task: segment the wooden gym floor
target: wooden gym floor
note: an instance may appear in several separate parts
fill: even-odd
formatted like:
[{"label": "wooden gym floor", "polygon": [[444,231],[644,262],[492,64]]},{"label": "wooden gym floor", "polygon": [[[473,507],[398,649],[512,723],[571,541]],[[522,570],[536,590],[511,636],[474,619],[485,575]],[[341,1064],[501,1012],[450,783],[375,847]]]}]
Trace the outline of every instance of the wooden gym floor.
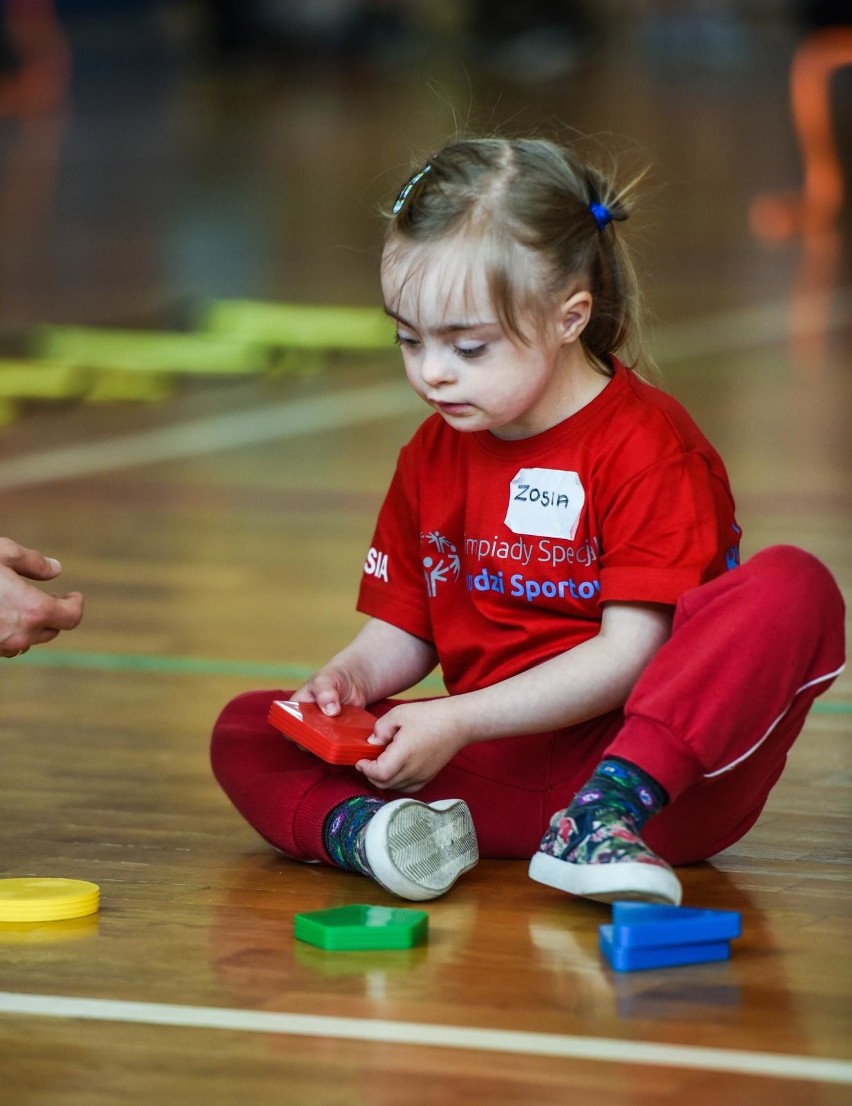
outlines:
[{"label": "wooden gym floor", "polygon": [[[335,358],[319,373],[179,381],[171,397],[155,404],[57,402],[25,405],[0,436],[2,530],[63,560],[65,585],[87,593],[87,615],[79,631],[2,666],[0,872],[94,880],[103,890],[99,916],[26,930],[0,926],[0,1104],[14,1106],[180,1103],[228,1104],[565,1103],[580,1095],[601,1103],[841,1106],[852,1095],[852,866],[852,678],[844,674],[818,704],[760,823],[738,846],[682,875],[686,904],[740,910],[744,927],[730,963],[617,975],[602,963],[595,940],[608,911],[530,883],[520,862],[485,862],[429,909],[430,941],[410,952],[330,954],[293,941],[294,912],[391,898],[355,876],[284,862],[245,826],[216,788],[207,765],[207,735],[222,703],[243,689],[293,687],[358,627],[353,591],[396,450],[423,416],[389,353]],[[749,232],[748,206],[759,193],[795,190],[802,174],[785,98],[793,32],[773,24],[744,29],[742,57],[659,55],[634,25],[607,39],[589,67],[537,84],[471,68],[448,56],[370,72],[314,67],[279,73],[266,66],[225,73],[178,65],[169,53],[147,70],[124,38],[81,34],[71,104],[51,117],[0,123],[1,334],[11,350],[40,322],[162,327],[186,326],[195,305],[218,296],[329,304],[376,304],[374,206],[406,172],[410,158],[452,132],[452,107],[476,126],[524,131],[557,121],[618,138],[629,162],[651,161],[646,214],[636,226],[666,386],[684,401],[728,461],[748,553],[778,541],[799,544],[826,560],[848,595],[852,586],[849,228],[768,244]],[[848,122],[849,83],[838,83],[840,120]]]}]

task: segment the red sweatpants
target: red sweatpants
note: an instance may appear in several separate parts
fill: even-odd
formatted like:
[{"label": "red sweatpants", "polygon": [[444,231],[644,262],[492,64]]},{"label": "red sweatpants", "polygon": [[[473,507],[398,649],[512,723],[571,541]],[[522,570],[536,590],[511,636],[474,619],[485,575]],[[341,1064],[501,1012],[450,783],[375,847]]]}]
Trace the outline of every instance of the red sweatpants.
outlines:
[{"label": "red sweatpants", "polygon": [[[604,756],[615,754],[641,767],[665,787],[671,802],[642,831],[649,846],[674,865],[706,859],[740,839],[757,820],[815,697],[827,688],[844,666],[844,602],[829,571],[810,555],[793,547],[779,546],[762,551],[741,566],[683,596],[676,606],[672,635],[639,678],[623,710],[563,730],[478,743],[465,749],[416,795],[416,799],[463,798],[471,809],[483,857],[528,858],[535,852],[552,814],[568,804]],[[324,818],[336,804],[358,793],[398,799],[400,793],[375,791],[355,769],[330,766],[286,740],[265,721],[271,699],[290,697],[286,690],[243,693],[226,706],[213,729],[212,762],[216,778],[239,812],[266,840],[292,858],[329,862],[321,840]],[[371,708],[378,715],[394,704],[386,701]]]}]

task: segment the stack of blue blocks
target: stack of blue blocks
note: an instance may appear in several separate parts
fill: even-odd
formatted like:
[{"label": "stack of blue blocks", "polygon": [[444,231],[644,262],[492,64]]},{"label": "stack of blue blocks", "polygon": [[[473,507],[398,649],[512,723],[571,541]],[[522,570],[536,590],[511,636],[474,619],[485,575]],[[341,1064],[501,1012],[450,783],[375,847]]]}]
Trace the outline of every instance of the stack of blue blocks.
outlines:
[{"label": "stack of blue blocks", "polygon": [[601,951],[615,971],[630,971],[725,960],[730,957],[730,941],[741,935],[741,920],[739,912],[677,907],[634,902],[617,902],[613,904],[612,924],[599,926],[599,942]]}]

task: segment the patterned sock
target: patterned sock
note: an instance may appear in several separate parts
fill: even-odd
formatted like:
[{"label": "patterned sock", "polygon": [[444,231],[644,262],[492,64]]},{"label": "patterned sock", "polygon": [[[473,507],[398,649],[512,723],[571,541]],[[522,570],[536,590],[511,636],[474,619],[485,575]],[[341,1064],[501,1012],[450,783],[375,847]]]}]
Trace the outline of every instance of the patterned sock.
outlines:
[{"label": "patterned sock", "polygon": [[383,800],[369,796],[355,796],[335,806],[326,817],[323,826],[323,843],[330,858],[334,864],[344,870],[368,876],[372,875],[364,853],[364,840],[367,825],[374,815],[384,804]]},{"label": "patterned sock", "polygon": [[647,848],[639,835],[646,821],[666,805],[668,796],[664,788],[640,768],[620,758],[612,757],[602,761],[587,784],[578,791],[568,807],[555,813],[538,850],[571,863],[604,863],[622,860],[659,861]]}]

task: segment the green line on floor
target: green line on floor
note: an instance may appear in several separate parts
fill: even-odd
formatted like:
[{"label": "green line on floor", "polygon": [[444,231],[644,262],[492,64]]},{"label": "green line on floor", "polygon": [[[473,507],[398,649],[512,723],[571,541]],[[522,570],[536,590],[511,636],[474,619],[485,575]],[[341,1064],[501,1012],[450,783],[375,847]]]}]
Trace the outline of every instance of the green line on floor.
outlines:
[{"label": "green line on floor", "polygon": [[[14,664],[50,668],[79,669],[128,672],[152,672],[161,674],[236,677],[263,680],[280,687],[298,686],[311,675],[315,668],[309,666],[207,658],[154,655],[72,652],[40,647],[14,660]],[[842,700],[816,700],[811,710],[816,713],[838,715],[852,714],[852,702]],[[426,694],[444,691],[443,682],[438,674],[425,678],[418,687]]]},{"label": "green line on floor", "polygon": [[[33,650],[8,662],[18,665],[53,668],[124,672],[152,672],[161,674],[236,677],[271,681],[279,686],[288,687],[302,683],[315,671],[316,667],[283,663],[279,664],[225,659],[155,655],[75,652],[41,648]],[[423,681],[422,687],[433,690],[444,689],[440,677],[433,676]]]}]

